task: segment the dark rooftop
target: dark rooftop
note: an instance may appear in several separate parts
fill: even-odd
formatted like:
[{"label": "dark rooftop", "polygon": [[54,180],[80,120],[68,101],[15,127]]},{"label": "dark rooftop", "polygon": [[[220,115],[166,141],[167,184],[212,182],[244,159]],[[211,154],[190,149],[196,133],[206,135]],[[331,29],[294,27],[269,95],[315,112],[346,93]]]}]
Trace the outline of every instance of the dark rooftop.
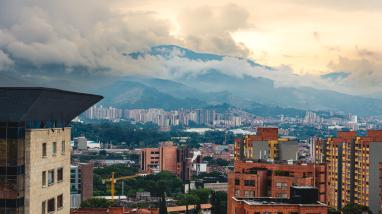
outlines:
[{"label": "dark rooftop", "polygon": [[103,98],[102,96],[90,94],[81,93],[49,88],[37,87],[0,87],[0,122],[14,122],[37,121],[61,121],[67,123]]}]

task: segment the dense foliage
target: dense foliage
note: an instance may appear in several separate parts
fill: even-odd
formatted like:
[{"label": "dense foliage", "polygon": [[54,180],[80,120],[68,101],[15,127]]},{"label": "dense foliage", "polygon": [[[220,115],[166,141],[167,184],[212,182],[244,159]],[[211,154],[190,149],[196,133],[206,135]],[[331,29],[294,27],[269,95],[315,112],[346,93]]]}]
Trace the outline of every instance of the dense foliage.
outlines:
[{"label": "dense foliage", "polygon": [[[135,197],[137,191],[138,192],[147,191],[151,193],[152,196],[160,197],[164,192],[168,196],[176,194],[181,192],[182,185],[182,181],[170,172],[161,172],[154,175],[149,175],[142,177],[137,177],[133,179],[124,180],[124,194],[130,196]],[[103,195],[111,195],[110,190],[109,183],[103,183],[101,179],[107,179],[111,177],[112,172],[115,172],[115,177],[131,175],[138,173],[138,169],[136,168],[127,167],[123,165],[114,165],[106,167],[94,169],[94,195],[100,196]],[[115,186],[116,190],[116,195],[122,194],[122,181],[118,181]]]},{"label": "dense foliage", "polygon": [[200,143],[208,143],[223,144],[224,142],[229,143],[233,143],[235,136],[229,132],[228,133],[221,131],[209,131],[204,134],[185,132],[181,129],[174,128],[171,131],[165,132],[160,131],[158,126],[150,123],[140,124],[133,124],[129,122],[123,122],[115,123],[104,121],[103,122],[93,123],[72,123],[72,137],[83,135],[91,140],[104,142],[105,143],[110,142],[116,145],[120,145],[130,148],[154,147],[158,146],[158,142],[172,140],[176,142],[178,141],[172,137],[189,137],[187,144],[191,147],[198,147]]},{"label": "dense foliage", "polygon": [[372,213],[368,207],[366,206],[361,205],[357,204],[353,203],[355,204],[348,204],[344,207],[341,210],[343,214],[359,214],[368,213]]},{"label": "dense foliage", "polygon": [[[118,164],[114,165],[113,165],[101,168],[95,168],[93,172],[93,186],[94,190],[93,191],[95,196],[98,196],[111,195],[110,190],[110,183],[106,183],[102,182],[102,179],[107,179],[111,178],[112,172],[115,172],[115,177],[133,175],[139,172],[137,168],[126,167],[125,165]],[[116,187],[117,193],[120,193],[121,187],[117,184]]]}]

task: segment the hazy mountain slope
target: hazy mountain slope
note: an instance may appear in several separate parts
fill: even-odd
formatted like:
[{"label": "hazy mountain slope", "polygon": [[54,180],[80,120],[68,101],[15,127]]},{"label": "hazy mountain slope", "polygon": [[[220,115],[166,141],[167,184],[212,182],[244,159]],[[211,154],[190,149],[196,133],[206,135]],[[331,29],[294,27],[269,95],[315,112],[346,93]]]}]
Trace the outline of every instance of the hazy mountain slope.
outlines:
[{"label": "hazy mountain slope", "polygon": [[[240,76],[229,75],[217,69],[208,69],[210,70],[189,74],[185,73],[181,76],[178,76],[175,80],[180,83],[203,92],[213,93],[225,91],[232,99],[233,96],[237,100],[246,102],[249,104],[252,102],[267,105],[301,109],[340,111],[363,115],[378,115],[382,114],[382,101],[377,99],[349,95],[328,90],[321,90],[309,87],[275,87],[274,83],[271,79],[246,75]],[[216,60],[223,60],[224,56],[194,52],[190,50],[176,46],[159,46],[151,48],[149,51],[136,52],[129,55],[138,58],[147,55],[161,56],[170,63],[174,56],[181,57],[191,60],[199,60],[203,61]],[[345,73],[335,73],[322,77],[331,79],[346,75]],[[184,91],[184,97],[193,96],[189,93],[198,94],[191,91]],[[252,61],[251,65],[255,67],[260,65]],[[231,73],[236,73],[233,69]],[[155,87],[156,84],[150,83]],[[269,72],[273,72],[270,68]]]}]

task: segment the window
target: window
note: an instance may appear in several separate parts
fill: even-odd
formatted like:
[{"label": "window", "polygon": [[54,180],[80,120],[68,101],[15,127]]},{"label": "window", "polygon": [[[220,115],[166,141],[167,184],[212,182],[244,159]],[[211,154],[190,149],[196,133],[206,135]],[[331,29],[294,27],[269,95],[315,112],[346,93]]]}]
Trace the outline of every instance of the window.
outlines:
[{"label": "window", "polygon": [[55,142],[53,142],[52,147],[52,151],[53,155],[55,155],[57,151],[57,143]]},{"label": "window", "polygon": [[46,187],[46,171],[43,171],[42,174],[42,187]]},{"label": "window", "polygon": [[255,181],[253,180],[244,180],[244,185],[247,186],[255,186]]},{"label": "window", "polygon": [[61,144],[61,153],[64,154],[65,154],[65,141],[62,141]]},{"label": "window", "polygon": [[42,157],[46,157],[47,155],[47,145],[48,144],[44,143],[42,145]]},{"label": "window", "polygon": [[46,214],[46,201],[43,201],[42,203],[41,210],[41,214]]},{"label": "window", "polygon": [[235,190],[234,196],[235,195],[237,197],[241,196],[240,195],[240,190]]},{"label": "window", "polygon": [[55,210],[55,200],[56,199],[52,198],[48,200],[48,213],[54,212]]},{"label": "window", "polygon": [[59,182],[63,181],[63,168],[59,168],[58,170],[57,168],[57,182]]},{"label": "window", "polygon": [[240,185],[240,180],[239,179],[235,179],[235,185]]},{"label": "window", "polygon": [[48,184],[49,186],[53,184],[54,182],[54,176],[55,178],[54,174],[54,170],[49,170],[48,173]]},{"label": "window", "polygon": [[63,194],[62,194],[58,196],[57,199],[57,209],[61,209],[63,206]]}]

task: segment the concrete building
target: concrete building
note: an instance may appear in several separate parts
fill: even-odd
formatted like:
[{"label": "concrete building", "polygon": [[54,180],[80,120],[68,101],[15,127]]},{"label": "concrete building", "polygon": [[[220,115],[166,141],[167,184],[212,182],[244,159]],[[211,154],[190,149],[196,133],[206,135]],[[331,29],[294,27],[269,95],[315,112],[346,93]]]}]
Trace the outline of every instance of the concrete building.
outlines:
[{"label": "concrete building", "polygon": [[309,187],[291,187],[292,194],[290,198],[245,198],[233,197],[233,204],[231,210],[228,210],[228,214],[232,214],[237,213],[244,214],[248,213],[252,214],[263,214],[267,213],[286,214],[324,214],[328,213],[328,206],[318,201],[317,194],[317,189]]},{"label": "concrete building", "polygon": [[233,197],[240,198],[270,197],[275,198],[290,198],[290,188],[293,186],[313,186],[318,187],[318,196],[319,201],[324,202],[326,201],[326,182],[325,165],[306,164],[302,165],[292,164],[277,164],[265,162],[235,161],[234,166],[234,171],[228,174],[228,187],[227,202],[228,211],[231,210],[235,203]]},{"label": "concrete building", "polygon": [[0,88],[0,203],[0,213],[52,213],[70,213],[70,128],[66,125],[75,117],[102,98],[98,96],[45,88]]},{"label": "concrete building", "polygon": [[146,148],[142,149],[141,156],[140,161],[141,159],[141,168],[143,171],[156,173],[162,171],[168,171],[173,173],[183,180],[189,180],[192,168],[190,152],[188,151],[187,147],[175,145],[173,142],[170,141],[166,142],[162,142],[159,148]]},{"label": "concrete building", "polygon": [[245,136],[243,140],[239,139],[235,140],[235,160],[243,160],[247,159],[251,160],[255,159],[268,160],[291,160],[295,161],[298,160],[298,142],[295,138],[289,137],[278,137],[278,128],[257,128],[257,132],[256,135],[249,135]]},{"label": "concrete building", "polygon": [[74,138],[74,149],[79,150],[87,150],[88,148],[87,141],[86,137],[82,136],[80,137]]},{"label": "concrete building", "polygon": [[349,203],[355,203],[368,206],[373,213],[379,213],[381,200],[380,192],[381,192],[379,176],[379,163],[382,162],[382,130],[368,130],[367,136],[357,136],[355,131],[342,132],[338,132],[336,137],[332,137],[322,141],[318,140],[315,145],[315,156],[318,163],[322,162],[327,164],[327,193],[328,205],[339,209],[345,206]]},{"label": "concrete building", "polygon": [[82,201],[92,198],[93,194],[93,164],[91,163],[79,163],[79,164],[71,166],[71,172],[70,176],[71,186],[70,191],[71,189],[71,208],[79,208]]}]

